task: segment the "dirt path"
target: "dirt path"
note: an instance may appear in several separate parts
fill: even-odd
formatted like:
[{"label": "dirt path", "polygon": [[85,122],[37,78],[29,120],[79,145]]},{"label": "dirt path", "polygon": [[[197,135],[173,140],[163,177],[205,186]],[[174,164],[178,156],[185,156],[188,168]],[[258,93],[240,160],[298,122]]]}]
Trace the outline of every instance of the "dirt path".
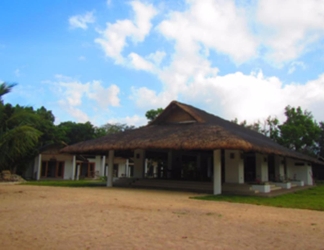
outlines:
[{"label": "dirt path", "polygon": [[188,249],[317,249],[324,249],[324,212],[292,209],[277,208],[221,202],[211,202],[188,199],[190,194],[184,193],[160,191],[107,188],[69,188],[8,185],[0,185],[0,249]]}]

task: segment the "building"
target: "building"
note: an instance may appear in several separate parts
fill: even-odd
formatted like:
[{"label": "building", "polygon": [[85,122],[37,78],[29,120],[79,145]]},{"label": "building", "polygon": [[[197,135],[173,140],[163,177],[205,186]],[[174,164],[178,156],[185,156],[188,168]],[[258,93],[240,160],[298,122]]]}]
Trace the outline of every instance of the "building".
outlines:
[{"label": "building", "polygon": [[[91,179],[97,179],[103,176],[107,176],[107,172],[108,164],[105,156],[97,155],[80,155],[74,154],[62,153],[59,151],[67,145],[59,143],[55,144],[49,145],[39,149],[39,153],[35,158],[33,163],[27,170],[25,174],[25,178],[39,180],[68,180]],[[127,159],[115,157],[113,165],[113,177],[115,178],[131,176],[132,164]]]},{"label": "building", "polygon": [[[268,182],[274,182],[277,186],[288,189],[295,185],[313,185],[312,169],[311,164],[316,163],[322,164],[318,160],[288,149],[276,143],[266,136],[186,104],[173,100],[156,119],[146,126],[136,129],[106,136],[97,139],[81,142],[61,149],[62,153],[87,155],[85,154],[100,155],[108,158],[108,165],[112,166],[115,158],[120,157],[126,159],[132,158],[134,162],[133,177],[140,179],[150,176],[157,179],[165,179],[183,181],[199,181],[212,183],[212,190],[215,195],[222,193],[222,186],[229,184],[241,185],[251,183],[253,189],[262,192],[270,192],[271,188]],[[108,168],[107,186],[113,186],[113,168]],[[151,162],[155,162],[155,166],[147,165],[147,158]]]}]

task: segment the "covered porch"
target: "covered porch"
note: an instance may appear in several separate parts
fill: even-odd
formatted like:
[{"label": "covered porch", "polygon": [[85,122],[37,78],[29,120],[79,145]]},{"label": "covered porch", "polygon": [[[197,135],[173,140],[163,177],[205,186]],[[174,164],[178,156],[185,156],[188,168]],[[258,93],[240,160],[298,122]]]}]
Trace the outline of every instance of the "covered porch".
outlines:
[{"label": "covered porch", "polygon": [[108,167],[112,165],[108,163],[107,187],[115,186],[149,187],[156,187],[167,189],[175,189],[193,191],[203,191],[217,195],[223,193],[240,193],[244,194],[263,193],[272,193],[277,190],[284,189],[289,190],[298,187],[309,186],[313,185],[312,172],[311,166],[306,162],[299,160],[271,154],[269,155],[258,153],[248,153],[238,150],[231,150],[221,149],[210,151],[193,150],[189,151],[181,150],[138,150],[123,152],[110,150],[107,156],[108,162],[114,162],[115,155],[124,154],[124,157],[130,157],[133,164],[125,167],[125,174],[121,175],[123,178],[119,180],[114,179],[114,170]]}]

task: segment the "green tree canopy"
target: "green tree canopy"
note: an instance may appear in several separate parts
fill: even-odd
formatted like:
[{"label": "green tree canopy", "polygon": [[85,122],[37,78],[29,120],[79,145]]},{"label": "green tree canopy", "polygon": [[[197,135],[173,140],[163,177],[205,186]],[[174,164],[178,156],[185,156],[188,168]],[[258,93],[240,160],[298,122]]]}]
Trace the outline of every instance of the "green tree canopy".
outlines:
[{"label": "green tree canopy", "polygon": [[135,126],[130,126],[126,124],[117,123],[113,124],[112,123],[108,123],[106,124],[101,126],[97,128],[95,128],[95,136],[96,138],[104,136],[109,134],[113,134],[121,132],[128,130],[136,129],[135,128]]},{"label": "green tree canopy", "polygon": [[95,138],[95,129],[94,127],[89,121],[85,123],[77,123],[69,121],[65,122],[61,122],[57,127],[60,140],[70,145],[78,142],[87,140]]},{"label": "green tree canopy", "polygon": [[38,144],[38,140],[42,133],[34,127],[35,122],[37,121],[37,117],[33,115],[33,113],[19,106],[14,107],[10,104],[4,104],[2,100],[2,96],[10,92],[14,85],[9,85],[3,82],[0,86],[1,95],[0,110],[0,164],[1,162],[0,169],[8,169],[12,171],[12,172],[16,172],[18,166],[22,159],[27,156],[30,151]]},{"label": "green tree canopy", "polygon": [[149,121],[153,121],[158,115],[162,113],[164,109],[162,108],[158,108],[156,109],[152,109],[147,111],[145,115],[146,117]]},{"label": "green tree canopy", "polygon": [[318,143],[320,136],[321,130],[319,126],[313,118],[312,113],[306,110],[304,112],[300,107],[296,108],[288,106],[285,109],[286,120],[283,124],[279,126],[280,130],[280,136],[277,141],[282,145],[291,149],[308,154],[313,155],[317,153],[318,149]]},{"label": "green tree canopy", "polygon": [[301,152],[306,154],[313,155],[317,154],[319,150],[322,150],[324,155],[324,139],[324,124],[320,123],[320,127],[313,118],[312,113],[306,110],[304,112],[300,107],[296,108],[289,106],[285,107],[285,113],[286,119],[284,123],[280,124],[278,119],[270,116],[262,123],[258,121],[252,124],[248,124],[245,120],[239,124],[236,118],[232,122],[256,131],[265,135],[269,137],[276,142],[284,146],[293,150]]}]

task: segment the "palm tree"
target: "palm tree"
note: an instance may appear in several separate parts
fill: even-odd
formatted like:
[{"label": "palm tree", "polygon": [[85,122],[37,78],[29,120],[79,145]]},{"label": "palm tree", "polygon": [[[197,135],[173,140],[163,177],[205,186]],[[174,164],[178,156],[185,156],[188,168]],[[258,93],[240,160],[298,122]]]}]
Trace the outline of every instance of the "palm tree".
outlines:
[{"label": "palm tree", "polygon": [[2,96],[10,92],[14,84],[10,84],[2,83],[0,86],[0,153],[1,151],[0,158],[0,169],[8,169],[14,172],[16,171],[17,163],[23,159],[26,155],[37,143],[38,139],[41,135],[41,132],[34,128],[33,125],[37,120],[37,116],[23,108],[14,107],[10,104],[3,104]]},{"label": "palm tree", "polygon": [[2,96],[3,96],[8,93],[11,92],[12,88],[17,84],[9,84],[5,82],[4,82],[0,84],[0,102],[3,103]]}]

